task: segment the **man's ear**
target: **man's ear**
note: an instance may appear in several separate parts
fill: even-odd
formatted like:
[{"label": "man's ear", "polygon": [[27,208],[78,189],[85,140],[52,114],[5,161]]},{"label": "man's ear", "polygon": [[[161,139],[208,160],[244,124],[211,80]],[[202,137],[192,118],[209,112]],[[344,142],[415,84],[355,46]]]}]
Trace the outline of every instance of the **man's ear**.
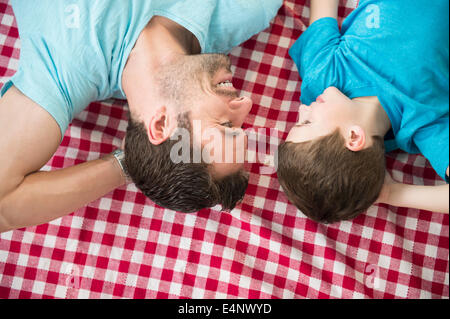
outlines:
[{"label": "man's ear", "polygon": [[162,106],[151,116],[148,127],[148,134],[150,142],[154,145],[159,145],[166,141],[170,137],[177,126],[177,121],[173,113],[164,106]]},{"label": "man's ear", "polygon": [[361,150],[365,148],[366,142],[366,135],[364,129],[359,126],[352,126],[347,129],[346,136],[346,147],[350,150],[356,152]]}]

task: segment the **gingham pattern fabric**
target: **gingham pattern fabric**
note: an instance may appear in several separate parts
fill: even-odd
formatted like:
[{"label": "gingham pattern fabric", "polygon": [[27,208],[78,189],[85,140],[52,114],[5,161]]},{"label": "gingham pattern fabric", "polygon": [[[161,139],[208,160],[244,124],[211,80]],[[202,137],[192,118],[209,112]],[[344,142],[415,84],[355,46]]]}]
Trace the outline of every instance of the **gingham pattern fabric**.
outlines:
[{"label": "gingham pattern fabric", "polygon": [[[331,225],[320,225],[308,219],[287,201],[274,174],[263,172],[264,164],[249,163],[250,183],[243,203],[230,213],[221,213],[214,208],[187,215],[160,208],[145,198],[134,185],[121,187],[76,212],[47,224],[0,234],[0,298],[449,298],[449,215],[380,205],[375,205],[354,220]],[[288,55],[288,49],[306,28],[309,12],[307,0],[287,0],[269,28],[231,52],[235,76],[234,83],[246,95],[251,96],[255,104],[245,123],[246,127],[265,127],[269,146],[276,146],[296,120],[301,84],[297,70]],[[74,120],[55,155],[43,169],[54,170],[95,159],[119,146],[126,130],[126,103],[121,100],[92,104]],[[15,19],[7,0],[0,0],[0,88],[18,68],[20,45]],[[387,155],[387,167],[396,180],[423,185],[433,185],[442,183],[424,157],[395,152]],[[340,21],[357,5],[356,1],[341,1]]]}]

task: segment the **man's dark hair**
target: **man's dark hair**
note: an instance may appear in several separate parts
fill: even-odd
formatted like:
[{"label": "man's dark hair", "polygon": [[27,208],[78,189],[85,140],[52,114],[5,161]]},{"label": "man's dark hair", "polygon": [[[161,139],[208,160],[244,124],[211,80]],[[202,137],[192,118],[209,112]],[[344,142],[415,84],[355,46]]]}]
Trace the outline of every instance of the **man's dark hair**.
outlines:
[{"label": "man's dark hair", "polygon": [[367,148],[357,152],[350,151],[345,145],[345,139],[337,129],[334,133],[316,140],[300,143],[293,143],[287,142],[280,145],[278,156],[278,178],[283,189],[291,202],[308,217],[320,223],[332,223],[353,218],[370,207],[377,199],[383,186],[385,173],[384,141],[381,137],[373,136],[373,145]]},{"label": "man's dark hair", "polygon": [[[248,183],[248,174],[242,170],[218,180],[213,178],[208,165],[204,163],[193,163],[192,157],[190,163],[174,163],[170,157],[171,149],[180,140],[168,140],[159,145],[154,145],[150,143],[144,123],[133,119],[130,112],[125,144],[125,166],[130,177],[143,194],[160,206],[181,212],[189,213],[220,204],[223,210],[232,210],[244,196]],[[188,112],[178,116],[178,127],[187,129],[191,133],[190,118]],[[193,154],[193,147],[191,142],[191,154]]]}]

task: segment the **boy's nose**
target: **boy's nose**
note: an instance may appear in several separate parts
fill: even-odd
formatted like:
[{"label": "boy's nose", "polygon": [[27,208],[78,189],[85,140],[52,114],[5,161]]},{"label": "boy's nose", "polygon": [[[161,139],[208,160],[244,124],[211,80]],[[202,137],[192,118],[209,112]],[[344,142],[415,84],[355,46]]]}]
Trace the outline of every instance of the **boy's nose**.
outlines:
[{"label": "boy's nose", "polygon": [[301,104],[299,108],[299,110],[305,110],[306,108],[306,110],[310,109],[310,106],[309,106],[305,104]]},{"label": "boy's nose", "polygon": [[308,106],[304,104],[301,104],[300,108],[299,106],[299,118],[303,120],[305,120],[309,117],[310,109],[312,109]]}]

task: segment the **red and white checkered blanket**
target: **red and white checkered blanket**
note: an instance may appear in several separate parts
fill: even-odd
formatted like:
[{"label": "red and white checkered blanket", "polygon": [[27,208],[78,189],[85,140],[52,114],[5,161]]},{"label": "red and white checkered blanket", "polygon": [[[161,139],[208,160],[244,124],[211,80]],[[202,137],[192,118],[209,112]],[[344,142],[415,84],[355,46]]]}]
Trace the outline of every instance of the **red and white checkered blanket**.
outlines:
[{"label": "red and white checkered blanket", "polygon": [[[275,175],[259,174],[262,163],[247,164],[251,173],[248,189],[243,203],[230,213],[222,213],[214,209],[206,209],[194,214],[182,214],[160,208],[144,197],[134,185],[124,186],[72,214],[47,224],[0,234],[0,298],[404,298],[449,298],[449,215],[378,205],[353,220],[331,225],[320,225],[308,219],[286,200]],[[287,50],[305,29],[309,13],[307,0],[287,0],[269,28],[237,48],[231,54],[235,76],[234,85],[255,101],[254,106],[245,123],[246,127],[276,128],[284,137],[296,119],[300,93],[300,78]],[[43,169],[54,170],[97,158],[119,146],[127,125],[125,101],[107,101],[100,103],[93,103],[74,120],[56,154]],[[0,0],[0,88],[19,66],[20,42],[13,12],[7,0]],[[441,182],[427,161],[421,156],[396,152],[387,154],[387,167],[397,181],[424,185],[433,185]],[[357,1],[341,1],[340,21],[357,5]]]}]

